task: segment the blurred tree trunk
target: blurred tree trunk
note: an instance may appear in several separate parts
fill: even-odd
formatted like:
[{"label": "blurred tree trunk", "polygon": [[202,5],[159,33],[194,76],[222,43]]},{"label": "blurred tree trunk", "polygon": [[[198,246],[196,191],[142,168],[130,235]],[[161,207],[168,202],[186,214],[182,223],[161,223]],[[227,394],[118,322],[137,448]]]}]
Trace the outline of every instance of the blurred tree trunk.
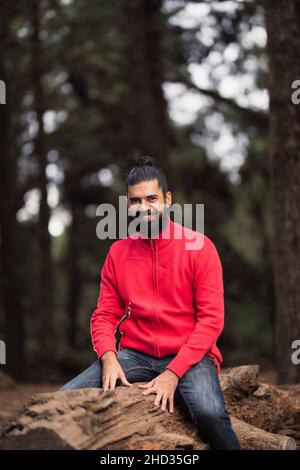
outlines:
[{"label": "blurred tree trunk", "polygon": [[293,341],[300,338],[300,150],[300,105],[293,104],[291,100],[292,90],[291,86],[293,81],[300,78],[300,2],[296,0],[267,0],[263,2],[265,7],[268,38],[270,107],[270,144],[269,157],[273,207],[273,256],[277,309],[276,336],[279,379],[281,383],[295,383],[300,382],[300,367],[292,363],[291,356],[293,352],[292,345]]},{"label": "blurred tree trunk", "polygon": [[166,159],[172,140],[170,129],[168,125],[167,106],[163,93],[164,72],[163,49],[164,24],[165,20],[161,12],[163,0],[129,0],[122,3],[121,31],[124,37],[125,50],[128,72],[128,101],[131,126],[134,133],[134,140],[137,148],[144,154],[149,154],[158,160],[158,165]]},{"label": "blurred tree trunk", "polygon": [[[3,303],[6,350],[6,364],[5,368],[11,375],[18,379],[22,378],[24,359],[23,315],[22,300],[20,285],[19,269],[20,261],[17,256],[18,236],[18,229],[15,210],[16,181],[16,156],[12,142],[12,125],[10,117],[11,106],[14,98],[10,92],[11,77],[7,72],[9,57],[8,45],[10,37],[9,26],[12,13],[9,6],[9,0],[3,0],[0,5],[0,77],[6,84],[6,104],[0,105],[0,131],[1,147],[0,170],[0,216],[1,238],[1,270],[3,274],[1,284]],[[0,340],[4,338],[0,331]]]},{"label": "blurred tree trunk", "polygon": [[68,304],[68,331],[67,336],[70,346],[75,348],[77,345],[77,323],[80,301],[82,284],[81,279],[79,263],[81,246],[80,248],[80,234],[79,230],[80,226],[80,209],[74,201],[71,202],[72,223],[69,229],[69,281]]},{"label": "blurred tree trunk", "polygon": [[53,273],[51,251],[51,238],[48,230],[50,215],[50,211],[47,200],[47,179],[46,175],[47,155],[43,118],[45,110],[45,100],[42,83],[43,73],[43,68],[41,42],[40,35],[41,31],[40,4],[39,0],[30,0],[30,17],[32,28],[31,57],[32,87],[34,99],[34,107],[36,114],[36,118],[38,125],[38,131],[35,140],[35,151],[39,165],[39,176],[40,202],[38,226],[37,227],[40,250],[40,268],[39,291],[39,310],[40,318],[36,320],[39,322],[40,340],[41,353],[43,372],[43,379],[47,378],[49,363],[51,357],[53,353],[53,344],[54,344],[52,319],[53,317]]}]

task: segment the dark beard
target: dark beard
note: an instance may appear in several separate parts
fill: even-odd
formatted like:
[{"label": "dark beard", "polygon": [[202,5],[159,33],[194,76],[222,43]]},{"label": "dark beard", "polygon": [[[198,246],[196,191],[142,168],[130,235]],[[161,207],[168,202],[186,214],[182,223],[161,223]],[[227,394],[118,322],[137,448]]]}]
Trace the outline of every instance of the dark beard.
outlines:
[{"label": "dark beard", "polygon": [[[155,236],[162,232],[162,230],[166,227],[167,223],[168,215],[168,207],[160,213],[155,212],[154,214],[155,216],[153,220],[145,221],[141,221],[139,225],[137,225],[137,231],[145,238],[151,238],[151,236]],[[139,217],[140,213],[137,213],[137,216],[128,216],[130,222],[135,219]],[[149,213],[145,214],[142,215],[150,215]],[[151,231],[151,226],[152,228],[152,234]]]}]

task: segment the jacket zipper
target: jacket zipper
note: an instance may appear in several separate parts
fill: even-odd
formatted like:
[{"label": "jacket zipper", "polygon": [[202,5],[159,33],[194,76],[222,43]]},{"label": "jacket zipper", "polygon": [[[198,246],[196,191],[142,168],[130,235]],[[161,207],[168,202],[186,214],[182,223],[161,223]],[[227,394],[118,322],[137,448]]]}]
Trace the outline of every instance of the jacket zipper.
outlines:
[{"label": "jacket zipper", "polygon": [[[126,313],[125,315],[118,324],[116,328],[115,333],[122,323],[130,317],[131,309],[130,311],[130,306],[131,302],[129,302],[126,308]],[[123,334],[125,334],[119,330],[120,334],[120,339],[118,349],[119,352],[122,348],[121,347],[121,343],[123,338]]]},{"label": "jacket zipper", "polygon": [[[156,327],[157,329],[157,325],[159,325],[158,319],[156,315],[157,292],[157,271],[156,252],[156,246],[155,242],[152,238],[151,240],[151,244],[153,247],[154,267],[154,298],[153,313],[153,317],[155,321]],[[161,356],[160,355],[158,341],[158,337],[159,336],[155,335],[156,340],[156,344],[155,345],[157,357]]]}]

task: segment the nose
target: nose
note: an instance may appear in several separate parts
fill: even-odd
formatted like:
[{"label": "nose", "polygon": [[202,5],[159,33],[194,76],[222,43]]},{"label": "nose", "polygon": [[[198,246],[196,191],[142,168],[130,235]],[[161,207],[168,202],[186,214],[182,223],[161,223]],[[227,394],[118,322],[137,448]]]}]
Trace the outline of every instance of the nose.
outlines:
[{"label": "nose", "polygon": [[143,203],[139,205],[138,211],[142,212],[143,213],[147,212],[151,212],[151,205],[148,203]]}]

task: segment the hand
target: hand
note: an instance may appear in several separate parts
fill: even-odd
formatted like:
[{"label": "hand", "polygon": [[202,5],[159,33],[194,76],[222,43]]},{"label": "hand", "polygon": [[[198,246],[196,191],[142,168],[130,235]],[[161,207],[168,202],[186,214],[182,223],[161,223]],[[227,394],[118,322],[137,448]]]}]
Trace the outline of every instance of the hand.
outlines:
[{"label": "hand", "polygon": [[127,386],[131,386],[134,384],[129,383],[126,378],[125,374],[114,352],[108,351],[102,356],[101,360],[103,364],[102,376],[103,388],[105,393],[109,388],[114,391],[117,379],[120,379],[123,385]]},{"label": "hand", "polygon": [[174,410],[174,395],[179,379],[179,377],[172,371],[167,369],[159,375],[154,379],[146,384],[139,385],[139,387],[148,389],[143,392],[143,395],[148,395],[156,392],[157,396],[154,402],[155,407],[159,405],[162,398],[162,404],[161,408],[164,412],[166,409],[166,404],[169,399],[169,410],[172,414]]}]

